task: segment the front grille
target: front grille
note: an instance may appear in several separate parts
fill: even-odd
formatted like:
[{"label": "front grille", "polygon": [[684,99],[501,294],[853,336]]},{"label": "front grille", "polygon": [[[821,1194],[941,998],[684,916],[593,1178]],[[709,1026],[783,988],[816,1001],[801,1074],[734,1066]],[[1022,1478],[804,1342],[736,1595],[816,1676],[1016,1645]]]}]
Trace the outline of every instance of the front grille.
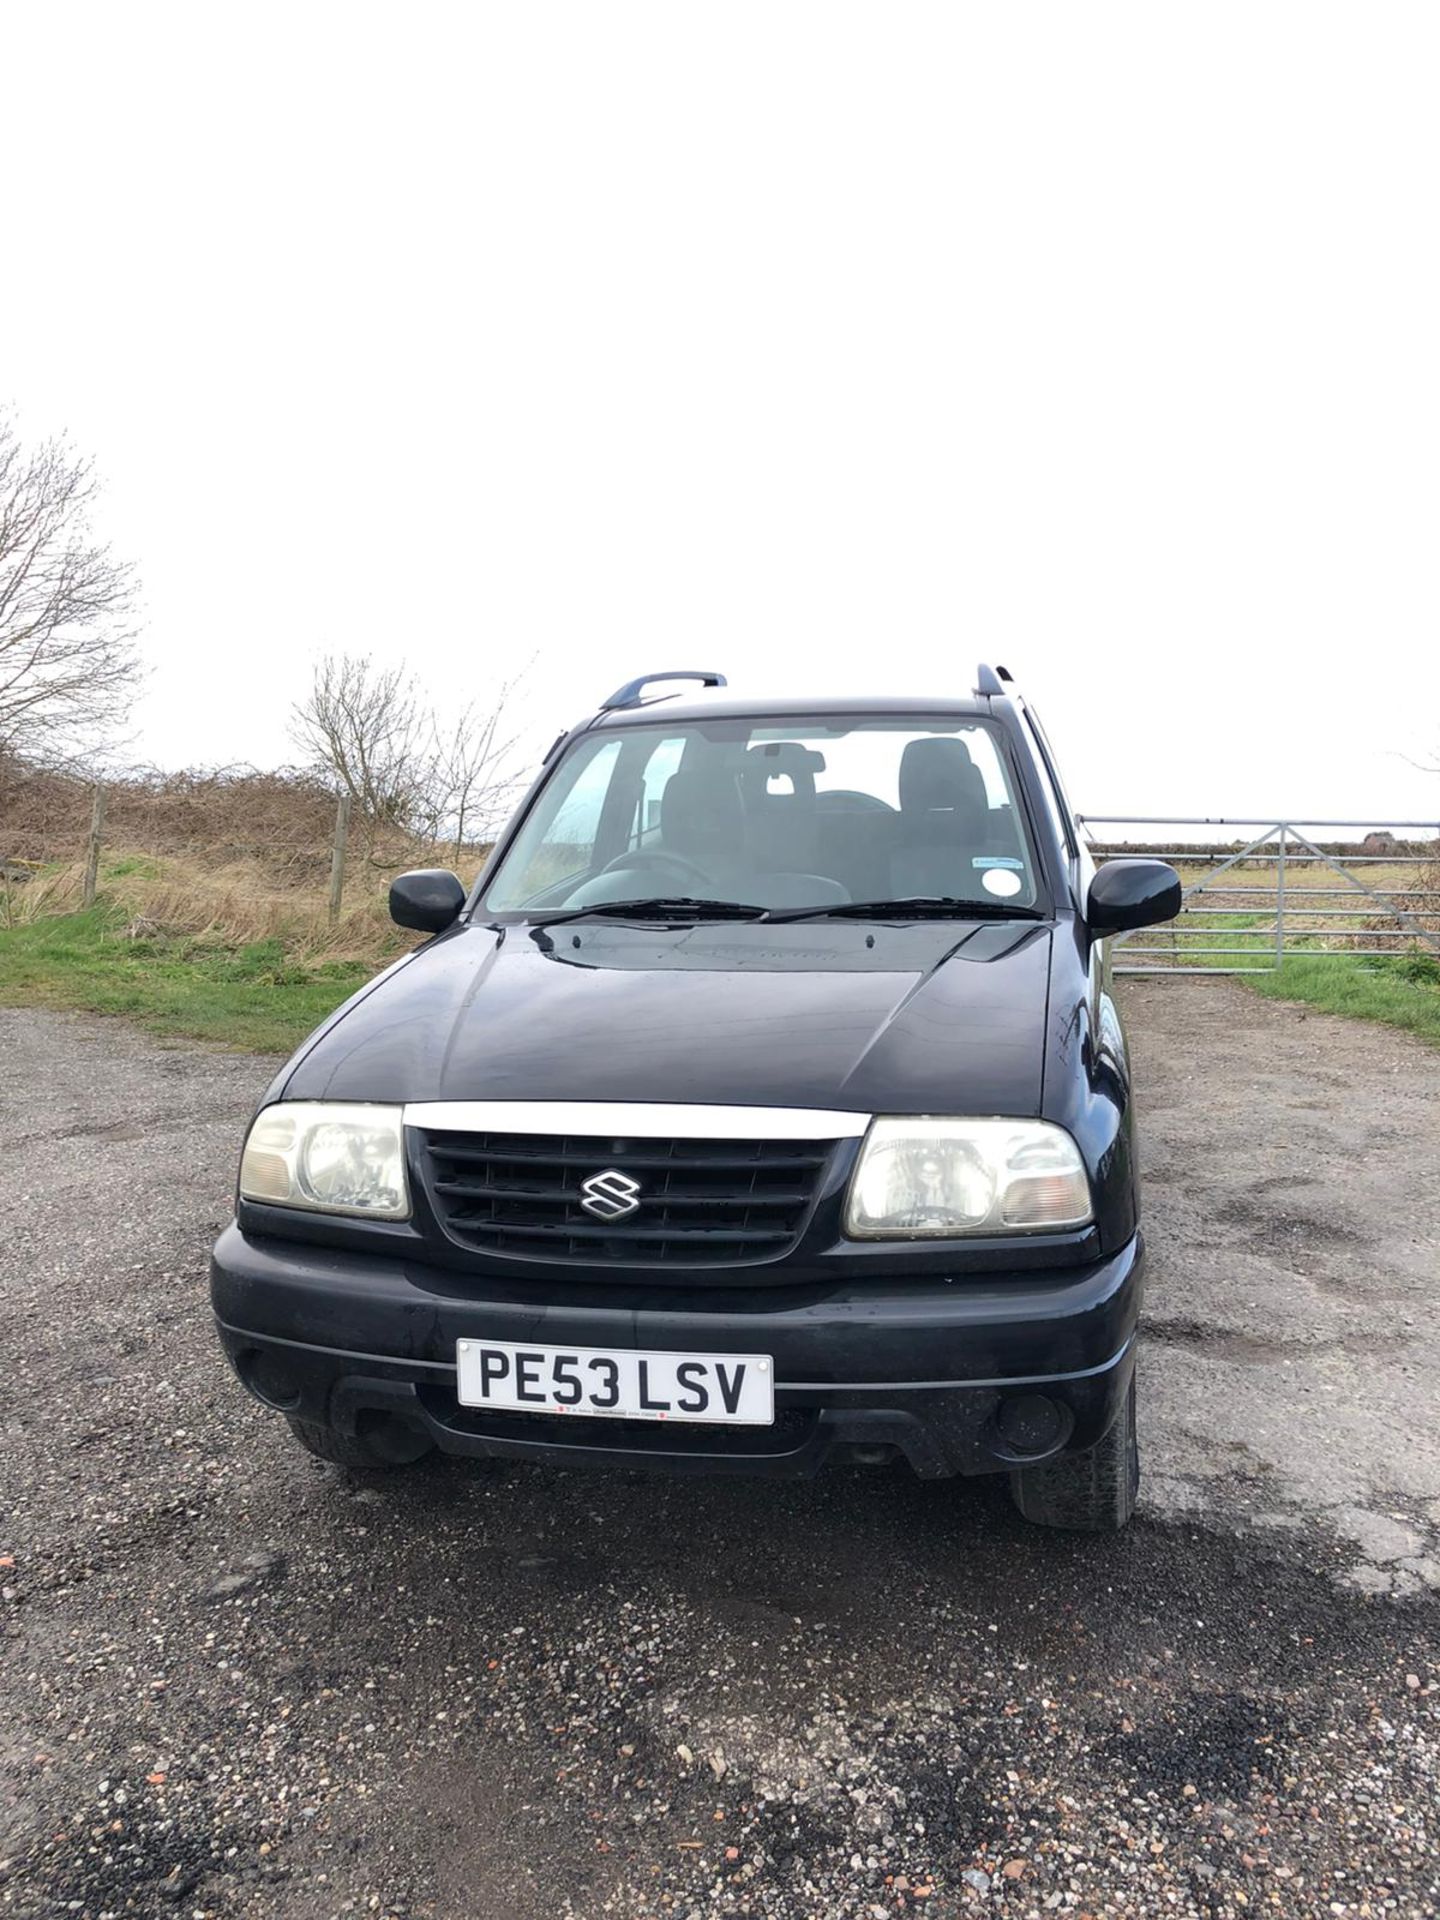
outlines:
[{"label": "front grille", "polygon": [[[773,1258],[793,1246],[802,1228],[834,1142],[621,1138],[423,1130],[429,1185],[439,1218],[452,1239],[487,1253],[594,1264],[661,1265],[731,1265]],[[583,1207],[582,1183],[612,1170],[635,1184],[636,1208],[622,1219],[601,1220]]]}]

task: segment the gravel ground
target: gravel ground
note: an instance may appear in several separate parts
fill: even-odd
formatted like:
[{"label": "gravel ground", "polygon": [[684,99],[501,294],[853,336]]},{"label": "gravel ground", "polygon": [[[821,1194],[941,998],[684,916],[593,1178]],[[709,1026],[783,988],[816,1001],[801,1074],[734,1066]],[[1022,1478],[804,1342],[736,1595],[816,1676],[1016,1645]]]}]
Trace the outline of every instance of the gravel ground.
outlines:
[{"label": "gravel ground", "polygon": [[471,1920],[1005,1915],[1430,1915],[1440,1902],[1437,1335],[1429,1293],[1437,1267],[1440,1055],[1400,1036],[1258,1001],[1230,982],[1133,983],[1128,1012],[1141,1075],[1153,1261],[1142,1417],[1148,1475],[1141,1517],[1114,1541],[1050,1537],[1023,1526],[997,1483],[923,1486],[897,1471],[839,1473],[804,1486],[444,1467],[398,1485],[354,1486],[303,1455],[229,1377],[209,1330],[203,1261],[227,1205],[238,1134],[269,1063],[158,1044],[92,1018],[0,1012],[7,1099],[0,1118],[1,1579],[0,1914],[315,1919],[352,1913]]}]

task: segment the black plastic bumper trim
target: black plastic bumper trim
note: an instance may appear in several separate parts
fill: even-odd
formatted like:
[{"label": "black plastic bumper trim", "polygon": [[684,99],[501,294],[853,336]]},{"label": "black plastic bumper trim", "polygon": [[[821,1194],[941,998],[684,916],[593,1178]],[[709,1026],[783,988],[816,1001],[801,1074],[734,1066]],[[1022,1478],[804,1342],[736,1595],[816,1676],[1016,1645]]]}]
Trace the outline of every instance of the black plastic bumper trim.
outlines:
[{"label": "black plastic bumper trim", "polygon": [[[860,1382],[789,1382],[776,1378],[774,1392],[825,1398],[847,1393],[879,1394],[946,1391],[956,1389],[1001,1389],[1053,1385],[1096,1378],[1119,1366],[1134,1345],[1133,1333],[1115,1353],[1099,1364],[1073,1371],[977,1378]],[[253,1346],[277,1346],[339,1360],[351,1366],[362,1364],[424,1369],[453,1377],[457,1371],[455,1364],[353,1350],[294,1340],[234,1325],[217,1317],[217,1328],[234,1340]],[[536,1343],[564,1348],[564,1342],[551,1341]]]}]

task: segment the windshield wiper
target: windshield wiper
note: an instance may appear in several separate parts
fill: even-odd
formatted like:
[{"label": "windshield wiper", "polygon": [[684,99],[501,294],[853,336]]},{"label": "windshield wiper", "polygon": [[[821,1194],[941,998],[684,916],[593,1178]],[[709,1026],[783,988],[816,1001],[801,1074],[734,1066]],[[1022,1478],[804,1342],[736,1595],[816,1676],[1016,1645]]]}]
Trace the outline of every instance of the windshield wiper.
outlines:
[{"label": "windshield wiper", "polygon": [[531,917],[531,925],[547,927],[589,917],[607,917],[662,920],[760,920],[770,917],[762,906],[740,902],[680,896],[644,898],[596,902],[581,907]]},{"label": "windshield wiper", "polygon": [[768,912],[765,917],[772,923],[822,918],[893,919],[1010,919],[1043,920],[1046,915],[1038,908],[993,900],[981,900],[936,896],[916,896],[907,898],[840,903]]}]

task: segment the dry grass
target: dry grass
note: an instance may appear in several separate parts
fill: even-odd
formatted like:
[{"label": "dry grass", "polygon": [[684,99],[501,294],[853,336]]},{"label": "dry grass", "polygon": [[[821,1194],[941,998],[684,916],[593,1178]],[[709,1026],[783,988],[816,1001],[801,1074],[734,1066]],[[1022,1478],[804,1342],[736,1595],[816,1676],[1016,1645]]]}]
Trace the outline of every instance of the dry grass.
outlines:
[{"label": "dry grass", "polygon": [[[387,917],[388,881],[405,867],[456,864],[454,847],[419,844],[399,829],[352,818],[343,912],[332,927],[328,914],[328,891],[336,813],[335,795],[313,776],[294,770],[263,771],[243,767],[170,773],[136,770],[107,784],[98,901],[109,942],[129,936],[241,949],[260,943],[274,944],[300,966],[349,961],[377,967],[415,943]],[[20,929],[80,911],[94,788],[76,774],[0,757],[0,928]],[[459,862],[470,873],[482,865],[485,848],[469,847]]]},{"label": "dry grass", "polygon": [[386,880],[360,861],[349,876],[348,905],[334,926],[329,922],[325,887],[282,883],[258,860],[239,858],[213,862],[183,854],[113,853],[101,862],[96,905],[83,910],[83,863],[73,860],[33,870],[30,877],[0,884],[0,996],[7,1004],[87,1010],[131,1019],[157,1033],[188,1035],[217,1045],[286,1053],[377,970],[416,944],[418,936],[393,926],[386,909]]},{"label": "dry grass", "polygon": [[[279,884],[258,860],[236,858],[216,864],[191,856],[115,852],[102,859],[99,877],[100,898],[121,934],[150,939],[186,939],[237,947],[273,940],[300,963],[349,960],[380,966],[414,943],[414,936],[395,927],[387,914],[387,881],[357,863],[348,876],[344,908],[336,924],[329,923],[326,887]],[[31,878],[0,885],[0,925],[19,926],[81,910],[84,864],[77,860],[39,869]]]}]

